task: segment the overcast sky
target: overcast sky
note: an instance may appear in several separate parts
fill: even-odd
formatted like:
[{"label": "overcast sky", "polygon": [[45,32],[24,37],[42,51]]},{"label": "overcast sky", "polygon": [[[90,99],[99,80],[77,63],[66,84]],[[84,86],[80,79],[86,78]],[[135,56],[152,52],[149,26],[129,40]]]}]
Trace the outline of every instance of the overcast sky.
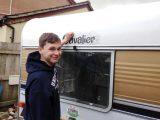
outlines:
[{"label": "overcast sky", "polygon": [[[160,0],[88,0],[89,2],[90,1],[92,6],[94,10],[97,10],[105,8],[109,6],[109,5],[120,4],[137,4],[142,3],[153,2],[160,1]],[[74,0],[77,2],[78,2],[88,1],[86,0]]]}]

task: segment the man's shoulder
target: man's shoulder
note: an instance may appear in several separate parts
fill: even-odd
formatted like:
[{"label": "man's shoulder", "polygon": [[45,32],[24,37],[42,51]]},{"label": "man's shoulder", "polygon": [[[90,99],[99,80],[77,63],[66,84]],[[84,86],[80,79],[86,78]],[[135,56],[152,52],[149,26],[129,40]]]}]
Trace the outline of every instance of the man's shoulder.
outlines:
[{"label": "man's shoulder", "polygon": [[[33,89],[35,90],[33,91],[42,91],[43,89],[44,88],[45,89],[46,87],[47,89],[50,84],[51,84],[50,80],[51,82],[50,76],[46,73],[48,72],[42,71],[38,71],[36,72],[31,74],[28,80],[28,85]],[[42,89],[39,89],[40,88]]]},{"label": "man's shoulder", "polygon": [[39,71],[35,72],[31,74],[29,74],[28,78],[27,82],[28,80],[28,84],[32,84],[31,83],[35,85],[37,84],[41,85],[39,84],[43,85],[47,84],[47,81],[50,82],[52,78],[47,71]]},{"label": "man's shoulder", "polygon": [[47,76],[49,76],[49,73],[46,71],[38,71],[31,73],[30,76],[31,77],[35,79],[37,78],[38,79],[42,79]]}]

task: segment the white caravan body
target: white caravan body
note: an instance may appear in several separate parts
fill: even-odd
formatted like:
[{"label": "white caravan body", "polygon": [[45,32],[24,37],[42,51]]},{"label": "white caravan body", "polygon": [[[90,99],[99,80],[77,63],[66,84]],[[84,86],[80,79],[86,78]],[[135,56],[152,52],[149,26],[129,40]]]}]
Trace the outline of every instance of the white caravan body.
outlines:
[{"label": "white caravan body", "polygon": [[[134,107],[134,109],[142,108],[146,110],[152,111],[151,114],[158,113],[160,112],[160,97],[155,97],[160,95],[160,82],[159,78],[160,68],[160,63],[158,62],[160,58],[160,2],[155,2],[151,3],[134,5],[112,6],[100,11],[96,11],[84,13],[76,14],[33,19],[27,22],[22,32],[22,54],[26,50],[38,48],[38,41],[41,34],[45,32],[52,32],[57,34],[61,39],[68,32],[74,32],[75,34],[73,39],[61,49],[66,55],[75,53],[75,57],[78,53],[83,53],[84,57],[86,55],[91,56],[96,54],[98,57],[102,55],[110,56],[109,78],[110,82],[108,82],[108,98],[104,97],[102,100],[105,91],[107,89],[96,83],[97,87],[99,85],[95,103],[87,101],[80,102],[76,97],[72,97],[66,93],[68,89],[68,93],[75,91],[73,79],[72,82],[61,97],[61,114],[63,119],[84,120],[115,120],[119,119],[128,120],[144,120],[147,118],[154,119],[154,117],[136,113],[131,111],[119,109],[119,107],[113,107],[114,102],[115,103],[122,105]],[[20,97],[20,101],[24,101],[24,93],[21,92]],[[154,78],[152,82],[148,77],[144,78],[148,74]],[[22,61],[27,57],[22,55]],[[150,94],[145,93],[147,90],[151,92]],[[124,63],[123,59],[129,60]],[[68,114],[71,110],[73,114]],[[107,103],[103,100],[108,99]],[[140,75],[137,74],[143,71]],[[74,116],[74,111],[77,115]],[[154,71],[152,73],[148,71]],[[137,93],[136,89],[139,89]],[[23,76],[22,73],[21,81]],[[141,91],[142,93],[138,95]]]}]

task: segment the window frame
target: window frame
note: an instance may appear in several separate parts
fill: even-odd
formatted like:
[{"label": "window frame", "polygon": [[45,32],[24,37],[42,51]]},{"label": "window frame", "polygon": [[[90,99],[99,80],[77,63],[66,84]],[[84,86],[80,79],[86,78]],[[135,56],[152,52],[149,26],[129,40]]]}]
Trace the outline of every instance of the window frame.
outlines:
[{"label": "window frame", "polygon": [[[109,90],[109,97],[108,106],[106,107],[107,106],[102,107],[102,105],[95,104],[97,105],[95,106],[94,107],[94,103],[90,103],[86,101],[87,102],[78,99],[62,95],[60,95],[60,101],[63,103],[65,103],[78,106],[81,107],[82,107],[94,110],[102,112],[108,112],[110,111],[112,107],[113,97],[114,96],[113,93],[114,89],[113,91],[114,86],[113,88],[114,78],[114,72],[115,56],[115,51],[113,50],[108,50],[92,49],[93,50],[89,49],[79,49],[76,51],[72,49],[73,50],[62,50],[62,52],[87,52],[85,53],[90,52],[95,52],[99,53],[101,52],[105,53],[109,53],[111,54],[110,69],[110,75]],[[87,103],[89,104],[86,104]]]}]

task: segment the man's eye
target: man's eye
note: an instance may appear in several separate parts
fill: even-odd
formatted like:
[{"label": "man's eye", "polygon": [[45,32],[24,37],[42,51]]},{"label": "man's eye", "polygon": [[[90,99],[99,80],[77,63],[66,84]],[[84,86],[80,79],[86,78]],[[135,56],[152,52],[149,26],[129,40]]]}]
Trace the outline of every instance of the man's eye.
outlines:
[{"label": "man's eye", "polygon": [[60,48],[56,49],[59,51],[62,49]]},{"label": "man's eye", "polygon": [[55,48],[51,48],[48,50],[53,50],[51,51],[57,50]]},{"label": "man's eye", "polygon": [[62,49],[60,48],[56,48],[58,49],[54,48],[50,48],[49,50],[53,51],[57,50],[60,51]]}]

